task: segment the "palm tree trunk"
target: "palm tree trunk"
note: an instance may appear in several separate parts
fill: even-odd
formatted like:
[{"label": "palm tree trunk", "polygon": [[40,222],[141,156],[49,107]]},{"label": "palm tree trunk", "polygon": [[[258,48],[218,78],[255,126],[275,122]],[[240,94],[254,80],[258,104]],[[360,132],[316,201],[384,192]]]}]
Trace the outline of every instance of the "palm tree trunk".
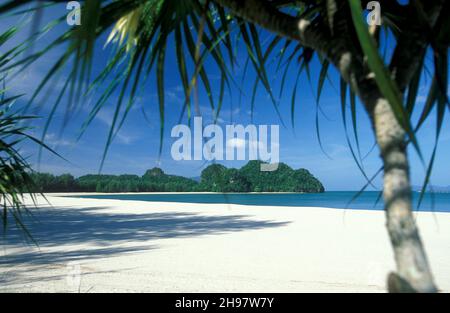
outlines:
[{"label": "palm tree trunk", "polygon": [[393,248],[398,274],[389,274],[388,287],[390,292],[437,292],[423,245],[412,212],[412,195],[404,131],[397,121],[388,102],[381,97],[374,106],[372,117],[378,144],[380,148],[384,167],[384,188],[383,193],[387,222],[387,228]]},{"label": "palm tree trunk", "polygon": [[[384,166],[384,197],[388,231],[394,252],[397,269],[397,274],[389,274],[388,289],[392,292],[433,292],[437,291],[423,245],[412,212],[412,194],[409,173],[409,166],[406,148],[405,133],[395,117],[389,104],[381,95],[373,79],[368,76],[365,67],[364,58],[354,51],[351,44],[334,36],[330,36],[316,25],[312,26],[308,21],[295,18],[273,8],[269,2],[257,0],[213,0],[218,4],[228,8],[235,14],[281,36],[297,41],[306,47],[312,48],[324,54],[339,70],[344,80],[352,86],[364,104],[371,118]],[[403,66],[402,71],[408,70],[400,76],[395,66],[393,71],[399,75],[399,87],[403,92],[411,77],[412,73],[417,70],[417,63],[405,58],[402,50],[399,59],[409,66]],[[406,55],[416,57],[415,49],[405,48]],[[423,49],[421,43],[417,42],[416,46]],[[391,1],[384,3],[384,8],[391,8],[386,5]]]}]

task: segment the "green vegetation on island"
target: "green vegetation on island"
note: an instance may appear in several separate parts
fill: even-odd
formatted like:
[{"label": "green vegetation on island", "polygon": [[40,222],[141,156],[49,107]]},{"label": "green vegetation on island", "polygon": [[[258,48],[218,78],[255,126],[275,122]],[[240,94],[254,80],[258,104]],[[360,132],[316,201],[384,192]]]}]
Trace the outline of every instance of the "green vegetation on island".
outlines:
[{"label": "green vegetation on island", "polygon": [[280,163],[278,169],[272,172],[260,172],[261,161],[251,161],[240,169],[230,168],[217,164],[210,165],[202,171],[200,181],[179,176],[165,174],[160,168],[154,168],[146,172],[142,177],[137,175],[87,175],[76,178],[69,174],[65,174],[58,176],[46,173],[35,173],[31,175],[37,187],[39,192],[105,192],[109,193],[124,192],[294,192],[317,193],[324,192],[324,188],[321,182],[305,169],[294,170],[286,164]]}]

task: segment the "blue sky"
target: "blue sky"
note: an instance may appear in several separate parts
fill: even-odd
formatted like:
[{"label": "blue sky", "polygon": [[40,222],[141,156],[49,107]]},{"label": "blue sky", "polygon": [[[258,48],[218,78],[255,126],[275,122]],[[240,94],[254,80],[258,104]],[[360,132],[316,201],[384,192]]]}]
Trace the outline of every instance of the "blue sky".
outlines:
[{"label": "blue sky", "polygon": [[[315,128],[316,105],[315,96],[320,68],[318,60],[314,59],[311,65],[312,85],[302,76],[297,93],[295,115],[295,130],[291,124],[291,98],[296,76],[297,64],[291,66],[284,93],[280,100],[280,111],[286,127],[280,126],[280,160],[295,168],[306,168],[323,182],[327,190],[358,190],[364,185],[365,181],[352,157],[346,141],[339,100],[339,77],[334,68],[330,73],[330,81],[325,85],[320,103],[323,113],[319,115],[322,143],[328,157],[320,149]],[[191,177],[198,176],[207,163],[203,161],[174,161],[170,154],[171,144],[176,140],[170,137],[171,128],[178,123],[183,101],[183,93],[178,74],[174,50],[169,43],[166,65],[166,116],[163,152],[158,163],[159,135],[160,126],[156,85],[153,75],[143,87],[135,106],[130,113],[124,126],[111,146],[102,172],[114,174],[128,173],[142,175],[146,169],[158,166],[168,173]],[[56,174],[70,173],[76,176],[98,172],[102,155],[118,94],[116,93],[109,100],[79,141],[76,140],[81,126],[94,102],[95,96],[83,99],[79,110],[72,115],[62,131],[61,125],[64,120],[64,110],[59,110],[46,138],[47,143],[58,151],[68,162],[44,151],[41,163],[37,164],[37,148],[29,143],[23,145],[22,149],[37,170]],[[245,93],[240,102],[238,90],[234,90],[231,95],[226,92],[224,104],[220,117],[222,126],[233,122],[246,125],[252,122],[250,116],[250,103],[255,73],[250,70],[241,88]],[[64,47],[59,47],[10,82],[11,94],[26,93],[20,103],[25,104]],[[450,185],[449,175],[450,171],[450,145],[449,120],[446,118],[431,183],[438,185]],[[253,124],[281,124],[265,89],[260,86],[255,103]],[[43,118],[32,123],[34,135],[40,136],[45,118],[48,114],[67,73],[63,73],[39,99],[41,104],[39,113]],[[374,137],[365,112],[358,102],[358,132],[363,156],[370,151],[374,143]],[[430,154],[434,143],[434,121],[432,116],[419,134],[419,140],[427,158]],[[101,70],[111,53],[111,46],[104,47],[106,35],[99,40],[93,62],[95,72]],[[410,154],[413,184],[421,184],[425,170],[412,150]],[[378,150],[374,149],[363,162],[368,174],[373,174],[381,165],[378,155]],[[233,75],[237,83],[241,82],[246,54],[244,46],[238,48],[238,67]],[[200,88],[199,104],[205,121],[211,121],[211,112],[205,92]],[[283,71],[276,72],[274,66],[269,66],[268,73],[277,96]],[[206,65],[217,97],[219,90],[219,73],[214,66]],[[45,45],[57,34],[70,26],[63,25],[39,40],[35,48]],[[430,82],[430,77],[425,77],[422,83],[418,104],[422,105],[426,96],[426,87]],[[64,6],[45,12],[44,21],[64,13]],[[1,19],[0,32],[4,32],[11,23],[17,23],[17,19]],[[230,167],[239,167],[247,162],[230,161],[221,163]],[[14,43],[26,37],[31,31],[26,27]],[[374,182],[381,187],[381,177]]]}]

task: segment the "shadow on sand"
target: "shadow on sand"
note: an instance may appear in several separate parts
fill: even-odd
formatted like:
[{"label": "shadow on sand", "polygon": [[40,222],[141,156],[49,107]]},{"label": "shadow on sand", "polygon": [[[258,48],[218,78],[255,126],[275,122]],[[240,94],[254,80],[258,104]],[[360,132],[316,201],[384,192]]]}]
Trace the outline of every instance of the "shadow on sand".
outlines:
[{"label": "shadow on sand", "polygon": [[[30,244],[30,249],[20,249],[21,252],[9,253],[5,256],[0,256],[0,266],[5,266],[24,263],[38,265],[61,263],[89,258],[101,258],[126,253],[154,249],[158,246],[151,241],[157,239],[189,237],[283,226],[284,222],[253,220],[248,216],[238,215],[216,216],[207,216],[198,214],[173,212],[163,213],[129,214],[113,214],[104,212],[106,208],[93,207],[76,209],[58,208],[40,208],[33,222],[28,221],[27,226],[29,230],[41,249],[34,247]],[[12,226],[6,236],[0,242],[6,252],[10,248],[24,245],[23,231]],[[87,247],[83,248],[72,247],[66,250],[64,246],[69,245],[73,246],[78,244]],[[137,243],[132,247],[125,245],[130,242]]]}]

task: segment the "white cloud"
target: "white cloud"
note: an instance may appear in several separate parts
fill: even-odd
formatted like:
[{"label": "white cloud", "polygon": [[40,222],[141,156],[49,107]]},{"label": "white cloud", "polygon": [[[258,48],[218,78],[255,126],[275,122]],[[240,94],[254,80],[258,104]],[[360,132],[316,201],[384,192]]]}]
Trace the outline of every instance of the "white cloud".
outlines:
[{"label": "white cloud", "polygon": [[[115,139],[116,139],[118,143],[128,145],[134,143],[139,137],[131,134],[122,129],[116,134]],[[112,125],[113,115],[114,114],[111,110],[103,109],[104,110],[100,110],[96,116],[96,120],[101,122],[107,126],[109,129]]]},{"label": "white cloud", "polygon": [[246,145],[246,140],[239,138],[231,138],[233,139],[228,139],[226,143],[226,146],[230,148],[244,148]]},{"label": "white cloud", "polygon": [[113,115],[112,111],[103,109],[98,112],[95,118],[97,120],[103,123],[109,127],[112,125]]},{"label": "white cloud", "polygon": [[75,143],[72,141],[62,138],[54,133],[49,133],[47,134],[46,135],[44,141],[47,145],[52,147],[63,146],[74,146]]},{"label": "white cloud", "polygon": [[[226,143],[226,147],[231,148],[236,148],[241,149],[239,148],[244,148],[247,146],[253,149],[258,149],[258,147],[261,149],[267,149],[266,145],[263,141],[242,139],[243,138],[230,138],[232,139],[228,139]],[[274,142],[275,143],[271,143],[271,149],[279,149],[279,144]]]},{"label": "white cloud", "polygon": [[116,134],[116,138],[119,143],[127,145],[131,144],[137,140],[138,138],[135,136],[130,135],[126,134],[122,133],[124,132],[120,132]]}]

